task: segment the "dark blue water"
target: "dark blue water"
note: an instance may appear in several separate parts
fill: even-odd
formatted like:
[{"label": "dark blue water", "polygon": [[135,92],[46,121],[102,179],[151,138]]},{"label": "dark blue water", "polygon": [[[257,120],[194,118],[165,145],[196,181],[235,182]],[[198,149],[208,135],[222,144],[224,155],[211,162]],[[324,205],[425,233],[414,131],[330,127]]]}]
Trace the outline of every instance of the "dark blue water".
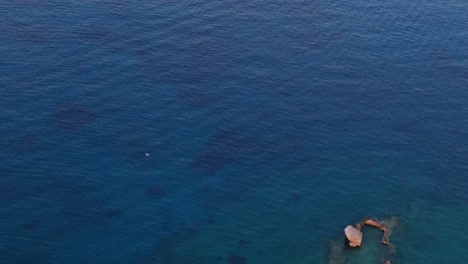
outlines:
[{"label": "dark blue water", "polygon": [[[405,1],[300,1],[196,1],[98,0],[78,1],[38,0],[0,0],[0,263],[164,263],[171,264],[230,263],[344,263],[384,263],[466,263],[468,239],[465,228],[468,217],[468,4],[465,0]],[[380,232],[366,228],[363,248],[351,250],[343,246],[343,228],[367,216],[396,219],[391,239],[396,251],[380,245]]]}]

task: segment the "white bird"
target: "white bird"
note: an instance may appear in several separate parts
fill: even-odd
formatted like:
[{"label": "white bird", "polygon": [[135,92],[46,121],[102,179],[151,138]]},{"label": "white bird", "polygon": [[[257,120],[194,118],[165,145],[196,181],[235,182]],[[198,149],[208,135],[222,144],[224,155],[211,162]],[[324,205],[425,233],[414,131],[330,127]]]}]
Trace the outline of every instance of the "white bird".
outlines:
[{"label": "white bird", "polygon": [[145,157],[146,155],[147,157],[151,155],[149,153],[145,153]]}]

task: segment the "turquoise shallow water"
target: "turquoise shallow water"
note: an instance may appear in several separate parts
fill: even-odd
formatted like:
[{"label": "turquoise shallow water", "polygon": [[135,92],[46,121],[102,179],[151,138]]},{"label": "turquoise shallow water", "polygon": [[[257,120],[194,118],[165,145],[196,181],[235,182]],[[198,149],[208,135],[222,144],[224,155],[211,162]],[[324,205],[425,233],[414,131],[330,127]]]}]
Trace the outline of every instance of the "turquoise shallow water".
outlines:
[{"label": "turquoise shallow water", "polygon": [[[270,1],[72,1],[0,0],[0,219],[0,263],[330,263],[415,263],[465,263],[468,259],[466,225],[468,214],[467,146],[468,82],[467,46],[468,4],[461,0],[439,1],[289,1],[285,3]],[[352,250],[344,247],[343,227],[357,222],[368,215],[393,223],[392,248],[379,244],[381,233],[376,229],[365,228],[363,248]]]}]

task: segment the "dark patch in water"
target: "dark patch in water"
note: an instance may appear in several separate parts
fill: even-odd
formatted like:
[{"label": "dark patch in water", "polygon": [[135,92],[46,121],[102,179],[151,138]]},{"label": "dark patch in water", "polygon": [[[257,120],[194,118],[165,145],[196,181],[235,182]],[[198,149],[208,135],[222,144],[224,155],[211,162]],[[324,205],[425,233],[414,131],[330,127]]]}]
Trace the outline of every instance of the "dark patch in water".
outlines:
[{"label": "dark patch in water", "polygon": [[118,217],[122,215],[123,214],[123,210],[119,209],[110,209],[106,211],[105,210],[104,215],[107,219],[108,218]]},{"label": "dark patch in water", "polygon": [[23,147],[28,150],[34,150],[39,148],[40,146],[40,142],[38,138],[34,137],[26,137],[25,139],[24,137],[22,144],[23,142]]},{"label": "dark patch in water", "polygon": [[468,80],[468,67],[464,66],[450,65],[436,65],[432,67],[432,71],[433,75],[437,77],[440,76],[449,76],[454,78],[458,78]]},{"label": "dark patch in water", "polygon": [[31,24],[20,22],[15,21],[0,27],[0,34],[7,39],[11,39],[26,42],[38,44],[39,43],[47,43],[53,41],[66,39],[61,31],[55,28]]},{"label": "dark patch in water", "polygon": [[213,83],[213,81],[221,81],[222,79],[219,73],[214,69],[200,67],[199,69],[193,62],[186,62],[187,66],[182,62],[178,63],[170,62],[159,62],[157,63],[153,63],[149,66],[143,66],[137,70],[136,74],[145,77],[163,82],[181,85],[192,85],[194,84],[198,85],[202,84]]},{"label": "dark patch in water", "polygon": [[446,77],[459,78],[464,80],[468,80],[468,69],[465,65],[461,65],[461,61],[459,59],[460,55],[451,53],[447,51],[443,50],[434,50],[431,55],[434,62],[431,68],[430,67],[430,72],[433,76],[438,77],[444,76]]},{"label": "dark patch in water", "polygon": [[152,197],[165,197],[167,196],[167,192],[164,188],[160,187],[148,187],[146,190],[146,195]]},{"label": "dark patch in water", "polygon": [[240,239],[239,241],[238,239],[238,244],[240,245],[247,246],[245,245],[250,245],[251,243],[250,242],[246,240]]},{"label": "dark patch in water", "polygon": [[247,264],[247,258],[244,257],[236,254],[232,254],[228,256],[227,263],[230,264]]},{"label": "dark patch in water", "polygon": [[216,214],[222,208],[238,202],[243,200],[246,201],[246,194],[251,193],[259,189],[256,189],[257,185],[254,181],[256,176],[255,175],[242,179],[235,177],[225,177],[222,185],[216,188],[211,187],[205,187],[200,189],[193,197],[196,202],[209,214]]},{"label": "dark patch in water", "polygon": [[227,155],[221,151],[208,151],[203,153],[196,158],[194,162],[192,162],[191,169],[196,172],[203,172],[209,174],[215,173],[223,168],[227,164],[235,159],[225,156]]},{"label": "dark patch in water", "polygon": [[72,106],[63,107],[58,110],[55,114],[55,118],[57,125],[61,128],[69,130],[73,130],[80,129],[87,126],[91,124],[95,121],[96,117],[90,109],[86,107],[78,105],[70,105]]},{"label": "dark patch in water", "polygon": [[[10,159],[14,158],[18,155],[23,155],[27,153],[38,150],[40,147],[40,142],[38,138],[30,136],[22,137],[15,137],[19,132],[12,130],[6,133],[12,136],[2,138],[2,140],[0,143],[0,149],[2,150],[0,153],[3,159]],[[3,163],[7,165],[6,160],[3,160]]]},{"label": "dark patch in water", "polygon": [[[93,27],[88,27],[80,29],[73,33],[73,37],[77,43],[86,44],[96,45],[101,46],[103,45],[107,47],[113,48],[120,51],[124,51],[128,49],[127,44],[131,38],[130,36],[125,36],[115,31],[108,29],[103,27],[95,26]],[[136,44],[135,42],[131,44]]]},{"label": "dark patch in water", "polygon": [[281,90],[277,93],[281,96],[293,96],[294,94],[293,92],[288,90],[283,89]]},{"label": "dark patch in water", "polygon": [[[89,225],[99,225],[105,227],[106,223],[104,217],[106,209],[103,205],[101,200],[93,195],[94,187],[89,184],[86,178],[81,175],[79,176],[73,172],[65,172],[65,171],[56,177],[49,183],[53,189],[51,190],[53,195],[58,198],[63,205],[60,218],[67,219],[60,228],[66,229]],[[115,214],[118,212],[114,212],[110,214]]]},{"label": "dark patch in water", "polygon": [[[202,262],[195,261],[194,263],[193,258],[187,257],[182,256],[184,255],[179,254],[177,250],[179,249],[178,245],[189,237],[191,237],[197,233],[197,227],[190,227],[182,228],[178,227],[176,231],[171,233],[162,241],[157,246],[153,251],[149,257],[144,263],[165,263],[165,264],[200,263]],[[191,259],[189,260],[185,258]]]},{"label": "dark patch in water", "polygon": [[409,121],[399,121],[391,125],[391,129],[396,132],[404,134],[421,134],[424,132],[421,125],[420,124],[419,125],[417,120],[413,120]]},{"label": "dark patch in water", "polygon": [[[46,176],[40,174],[39,170],[33,167],[28,168],[17,166],[18,168],[7,169],[9,168],[0,170],[0,203],[14,203],[25,199],[29,199],[42,196],[47,194],[49,190],[49,183]],[[9,165],[6,162],[4,166]],[[42,178],[38,175],[42,175]]]},{"label": "dark patch in water", "polygon": [[191,167],[192,170],[198,172],[202,172],[210,174],[216,172],[229,163],[234,161],[242,154],[249,154],[260,152],[267,146],[257,138],[246,135],[238,132],[227,130],[219,130],[208,143],[204,151],[192,162]]},{"label": "dark patch in water", "polygon": [[291,200],[294,204],[298,204],[301,200],[301,196],[299,194],[295,193],[294,192],[291,196]]},{"label": "dark patch in water", "polygon": [[180,102],[189,106],[194,107],[205,107],[211,105],[215,101],[212,92],[212,90],[204,89],[200,86],[194,85],[183,85],[178,89],[177,93],[177,97]]},{"label": "dark patch in water", "polygon": [[42,225],[41,224],[38,220],[33,220],[26,222],[22,224],[22,228],[25,230],[31,231],[39,229]]}]

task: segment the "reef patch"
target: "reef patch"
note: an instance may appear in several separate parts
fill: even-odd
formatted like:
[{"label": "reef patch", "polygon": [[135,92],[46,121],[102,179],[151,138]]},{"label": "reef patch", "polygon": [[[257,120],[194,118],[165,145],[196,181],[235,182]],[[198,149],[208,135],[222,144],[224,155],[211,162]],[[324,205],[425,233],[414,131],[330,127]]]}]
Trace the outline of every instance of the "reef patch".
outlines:
[{"label": "reef patch", "polygon": [[95,114],[87,107],[80,105],[70,105],[61,107],[54,115],[56,123],[60,128],[68,130],[75,130],[83,128],[93,123],[96,119]]}]

